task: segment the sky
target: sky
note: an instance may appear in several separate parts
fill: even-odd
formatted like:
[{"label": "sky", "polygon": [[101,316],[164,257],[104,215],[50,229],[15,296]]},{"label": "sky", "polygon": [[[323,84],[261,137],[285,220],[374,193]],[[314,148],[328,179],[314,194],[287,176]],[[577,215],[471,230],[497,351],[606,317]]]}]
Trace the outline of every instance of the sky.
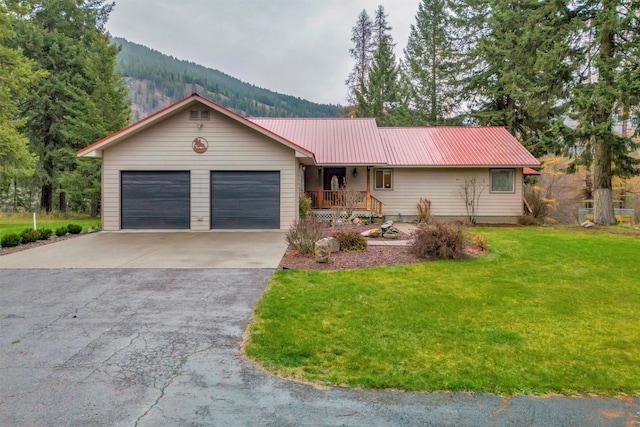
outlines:
[{"label": "sky", "polygon": [[351,31],[361,11],[365,9],[372,19],[378,4],[384,6],[396,46],[396,57],[400,59],[421,0],[148,0],[116,0],[116,5],[106,26],[112,36],[122,37],[132,42],[144,45],[166,54],[216,69],[241,80],[270,90],[320,103],[345,104],[347,91],[345,81],[354,63],[348,52],[352,46]]}]

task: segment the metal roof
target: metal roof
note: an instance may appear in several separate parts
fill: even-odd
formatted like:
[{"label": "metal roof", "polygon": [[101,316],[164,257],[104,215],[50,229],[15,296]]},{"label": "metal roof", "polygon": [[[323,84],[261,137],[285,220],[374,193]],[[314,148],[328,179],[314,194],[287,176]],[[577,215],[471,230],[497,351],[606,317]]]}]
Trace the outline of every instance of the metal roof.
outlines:
[{"label": "metal roof", "polygon": [[378,129],[382,138],[387,161],[390,166],[430,166],[434,167],[449,166],[537,166],[541,163],[521,145],[504,127],[455,127],[384,128]]},{"label": "metal roof", "polygon": [[260,126],[297,144],[314,153],[317,164],[358,165],[382,165],[388,162],[375,119],[369,118],[319,118],[250,118],[249,120]]}]

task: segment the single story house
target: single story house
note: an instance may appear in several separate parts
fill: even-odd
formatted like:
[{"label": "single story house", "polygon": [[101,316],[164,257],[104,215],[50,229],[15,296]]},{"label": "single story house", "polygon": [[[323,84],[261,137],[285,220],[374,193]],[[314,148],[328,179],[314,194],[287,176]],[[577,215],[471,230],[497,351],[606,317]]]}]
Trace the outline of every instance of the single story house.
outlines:
[{"label": "single story house", "polygon": [[355,198],[355,210],[394,219],[410,220],[415,218],[420,197],[431,200],[432,215],[444,218],[463,218],[467,216],[467,200],[462,196],[465,183],[474,182],[478,222],[514,222],[523,211],[523,169],[539,166],[539,162],[502,127],[378,128],[374,119],[269,119],[245,118],[197,94],[194,94],[79,151],[78,156],[102,158],[102,225],[104,230],[143,229],[286,229],[298,216],[299,199],[305,193],[312,198],[312,208],[319,212],[342,207],[345,194]]}]

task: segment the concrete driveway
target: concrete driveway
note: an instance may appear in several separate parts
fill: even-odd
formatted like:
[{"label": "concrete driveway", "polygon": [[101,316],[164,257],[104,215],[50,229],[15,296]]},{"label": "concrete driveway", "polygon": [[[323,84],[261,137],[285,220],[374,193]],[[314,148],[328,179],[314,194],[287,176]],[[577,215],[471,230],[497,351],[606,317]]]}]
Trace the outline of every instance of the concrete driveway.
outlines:
[{"label": "concrete driveway", "polygon": [[103,232],[85,235],[67,240],[0,257],[0,269],[113,268],[277,268],[286,248],[285,235],[284,231],[254,231],[238,232],[234,231],[198,232]]},{"label": "concrete driveway", "polygon": [[373,392],[339,389],[321,390],[272,377],[241,358],[239,347],[247,320],[274,269],[98,269],[70,270],[0,270],[0,426],[158,426],[351,425],[374,426],[414,425],[499,426],[632,426],[640,424],[640,399],[499,397],[491,395]]}]

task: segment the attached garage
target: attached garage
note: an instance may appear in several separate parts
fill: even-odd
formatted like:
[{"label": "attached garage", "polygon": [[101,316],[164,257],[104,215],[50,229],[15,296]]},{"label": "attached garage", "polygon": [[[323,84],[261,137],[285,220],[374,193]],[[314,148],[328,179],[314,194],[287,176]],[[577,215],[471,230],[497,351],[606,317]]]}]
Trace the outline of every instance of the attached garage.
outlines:
[{"label": "attached garage", "polygon": [[280,171],[211,171],[211,229],[280,229]]},{"label": "attached garage", "polygon": [[121,229],[190,229],[190,171],[121,171]]},{"label": "attached garage", "polygon": [[251,121],[197,94],[193,94],[79,151],[79,156],[102,158],[102,226],[105,231],[129,230],[178,229],[197,231],[232,229],[275,229],[286,230],[298,215],[298,199],[302,186],[303,165],[314,164],[314,153]]}]

